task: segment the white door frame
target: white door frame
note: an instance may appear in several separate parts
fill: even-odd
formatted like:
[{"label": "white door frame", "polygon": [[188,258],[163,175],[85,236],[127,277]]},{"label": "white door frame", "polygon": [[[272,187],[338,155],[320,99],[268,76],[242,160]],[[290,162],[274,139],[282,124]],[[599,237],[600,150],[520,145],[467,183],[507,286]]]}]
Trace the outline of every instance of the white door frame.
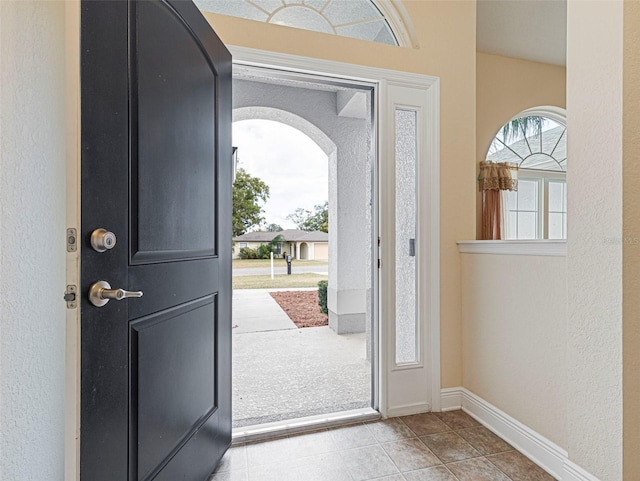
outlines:
[{"label": "white door frame", "polygon": [[[435,77],[265,51],[243,47],[229,46],[234,63],[374,84],[376,85],[377,175],[379,197],[375,229],[380,233],[380,258],[382,267],[379,273],[379,343],[378,364],[379,410],[384,417],[440,410],[440,286],[439,135],[439,79]],[[395,189],[395,106],[414,108],[419,112],[417,189],[418,193],[417,217],[418,289],[418,335],[417,344],[419,361],[410,365],[397,365],[395,361]]]}]

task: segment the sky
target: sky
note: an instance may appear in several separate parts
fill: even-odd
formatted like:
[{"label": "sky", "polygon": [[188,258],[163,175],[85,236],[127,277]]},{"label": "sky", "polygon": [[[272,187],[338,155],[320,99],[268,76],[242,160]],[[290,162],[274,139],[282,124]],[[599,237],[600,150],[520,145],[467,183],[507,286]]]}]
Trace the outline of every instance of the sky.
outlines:
[{"label": "sky", "polygon": [[267,224],[275,223],[286,229],[296,226],[285,217],[299,207],[313,211],[315,205],[324,203],[328,198],[328,172],[327,157],[317,144],[299,130],[281,123],[267,120],[246,120],[233,123],[233,145],[238,148],[238,168],[243,168],[252,175],[258,177],[270,187],[270,196],[264,207],[264,216]]}]

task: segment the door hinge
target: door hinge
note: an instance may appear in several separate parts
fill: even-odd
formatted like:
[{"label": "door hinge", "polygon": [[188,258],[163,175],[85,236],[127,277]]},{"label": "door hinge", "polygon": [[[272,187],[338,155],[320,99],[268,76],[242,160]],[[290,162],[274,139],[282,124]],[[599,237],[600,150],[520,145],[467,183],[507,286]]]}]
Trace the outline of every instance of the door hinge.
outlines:
[{"label": "door hinge", "polygon": [[77,230],[74,228],[68,228],[66,232],[67,244],[66,242],[67,248],[67,252],[76,252],[77,250]]},{"label": "door hinge", "polygon": [[75,309],[77,306],[77,285],[67,285],[67,288],[64,294],[64,299],[66,303],[68,309]]}]

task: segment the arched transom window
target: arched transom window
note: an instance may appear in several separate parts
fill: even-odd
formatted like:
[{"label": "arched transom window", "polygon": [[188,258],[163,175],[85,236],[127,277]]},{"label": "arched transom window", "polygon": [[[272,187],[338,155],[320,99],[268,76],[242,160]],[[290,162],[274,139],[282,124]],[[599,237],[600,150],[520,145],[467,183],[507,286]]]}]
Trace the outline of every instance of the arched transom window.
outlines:
[{"label": "arched transom window", "polygon": [[195,0],[195,4],[203,11],[227,15],[308,30],[395,45],[399,44],[387,19],[373,1],[369,0]]},{"label": "arched transom window", "polygon": [[506,162],[515,163],[519,166],[518,177],[518,191],[507,191],[508,213],[505,239],[566,239],[567,231],[567,196],[566,181],[567,159],[567,133],[564,116],[556,113],[548,115],[539,111],[524,111],[502,127],[493,140],[486,159],[493,162]]}]

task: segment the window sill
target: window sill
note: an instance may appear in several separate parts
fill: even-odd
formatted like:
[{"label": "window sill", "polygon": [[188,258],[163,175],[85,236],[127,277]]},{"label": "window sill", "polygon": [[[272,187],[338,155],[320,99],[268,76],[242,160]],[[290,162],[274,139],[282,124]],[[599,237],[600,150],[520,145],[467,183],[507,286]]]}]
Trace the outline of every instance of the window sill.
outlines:
[{"label": "window sill", "polygon": [[501,240],[497,241],[487,240],[473,240],[469,241],[457,241],[459,253],[480,254],[515,255],[542,256],[566,257],[567,253],[567,244],[566,240]]}]

